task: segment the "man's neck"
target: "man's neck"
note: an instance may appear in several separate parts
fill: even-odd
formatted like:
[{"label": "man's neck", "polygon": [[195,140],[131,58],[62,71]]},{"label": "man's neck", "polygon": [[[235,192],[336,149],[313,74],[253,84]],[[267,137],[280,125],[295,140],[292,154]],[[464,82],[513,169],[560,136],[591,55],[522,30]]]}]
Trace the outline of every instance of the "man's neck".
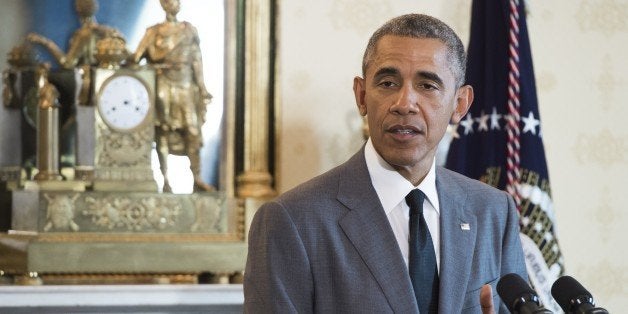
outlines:
[{"label": "man's neck", "polygon": [[396,171],[413,185],[418,186],[423,180],[427,175],[430,169],[432,164],[433,158],[428,160],[422,160],[420,164],[410,167],[391,165]]}]

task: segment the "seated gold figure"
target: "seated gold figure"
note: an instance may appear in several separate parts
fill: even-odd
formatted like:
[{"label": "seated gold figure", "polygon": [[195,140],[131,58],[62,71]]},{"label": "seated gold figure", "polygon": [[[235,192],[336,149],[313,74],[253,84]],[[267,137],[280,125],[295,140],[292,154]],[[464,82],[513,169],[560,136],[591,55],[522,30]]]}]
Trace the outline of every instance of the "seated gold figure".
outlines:
[{"label": "seated gold figure", "polygon": [[78,68],[81,72],[82,82],[81,90],[79,96],[79,103],[83,105],[89,105],[90,97],[89,93],[90,89],[90,66],[95,66],[99,63],[96,58],[96,45],[98,41],[104,38],[113,37],[123,38],[122,34],[114,28],[96,23],[95,14],[98,9],[98,3],[94,0],[75,0],[75,8],[81,22],[81,26],[73,34],[69,42],[69,47],[67,53],[63,52],[56,43],[45,37],[39,34],[31,33],[27,35],[27,40],[32,43],[41,45],[47,49],[61,66],[66,69]]},{"label": "seated gold figure", "polygon": [[170,192],[171,188],[167,176],[167,156],[171,154],[187,156],[190,162],[190,168],[194,177],[194,191],[209,191],[214,189],[203,181],[200,174],[200,149],[202,145],[202,138],[201,127],[205,121],[206,107],[212,99],[205,86],[202,69],[202,61],[197,31],[195,27],[187,22],[177,20],[176,16],[180,9],[180,2],[176,0],[160,0],[161,5],[166,13],[166,21],[148,28],[132,58],[132,62],[139,63],[142,59],[155,68],[157,75],[157,102],[156,137],[157,151],[161,170],[164,177],[164,192]]},{"label": "seated gold figure", "polygon": [[67,53],[62,52],[60,48],[52,41],[39,34],[31,33],[27,36],[27,40],[33,43],[41,45],[48,49],[62,67],[68,69],[82,65],[96,65],[97,61],[95,57],[97,41],[103,38],[116,36],[117,37],[122,37],[120,33],[115,29],[107,26],[98,24],[95,18],[95,14],[98,8],[98,3],[94,0],[76,0],[75,7],[80,19],[81,24],[80,28],[75,31],[70,39],[68,51]]}]

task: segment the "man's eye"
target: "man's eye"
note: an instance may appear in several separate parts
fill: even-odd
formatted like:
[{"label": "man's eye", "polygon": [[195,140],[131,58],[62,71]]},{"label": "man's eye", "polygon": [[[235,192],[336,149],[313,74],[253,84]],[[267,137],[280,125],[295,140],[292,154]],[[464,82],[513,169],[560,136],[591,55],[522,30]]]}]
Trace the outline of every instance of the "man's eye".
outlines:
[{"label": "man's eye", "polygon": [[433,84],[425,83],[419,85],[422,89],[429,90],[437,90],[438,88],[438,86]]},{"label": "man's eye", "polygon": [[378,85],[384,87],[393,87],[397,85],[397,84],[391,81],[383,81],[378,84]]}]

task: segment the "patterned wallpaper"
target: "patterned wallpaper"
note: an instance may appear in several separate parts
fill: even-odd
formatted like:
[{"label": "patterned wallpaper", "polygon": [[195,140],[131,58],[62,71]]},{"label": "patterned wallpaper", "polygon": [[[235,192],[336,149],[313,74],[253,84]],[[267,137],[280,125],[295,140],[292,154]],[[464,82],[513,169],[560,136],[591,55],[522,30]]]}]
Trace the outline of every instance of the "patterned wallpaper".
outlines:
[{"label": "patterned wallpaper", "polygon": [[624,283],[628,278],[627,246],[623,240],[627,234],[623,227],[627,220],[623,206],[628,200],[624,187],[628,173],[628,130],[622,118],[628,114],[628,108],[622,105],[622,97],[628,85],[627,77],[628,63],[623,52],[628,46],[628,1],[604,0],[551,3],[533,2],[530,20],[533,52],[538,73],[543,73],[543,78],[550,78],[551,83],[539,91],[539,104],[544,117],[545,139],[556,207],[559,232],[568,271],[581,281],[597,298],[600,305],[619,310],[627,305],[627,289]]},{"label": "patterned wallpaper", "polygon": [[[628,107],[623,102],[628,86],[628,0],[579,0],[529,1],[527,18],[536,73],[543,132],[557,220],[558,235],[565,259],[567,274],[572,275],[591,291],[599,304],[614,313],[628,306],[628,289],[625,283],[628,279],[628,232],[624,228],[628,223],[626,184],[628,180],[628,125],[623,121],[628,115]],[[279,105],[278,190],[282,192],[346,160],[362,145],[361,128],[362,121],[356,109],[352,91],[352,78],[360,73],[361,56],[369,36],[381,23],[394,16],[411,12],[427,13],[445,21],[456,30],[465,43],[469,40],[470,0],[445,1],[339,0],[322,0],[317,2],[297,1],[279,1],[279,72],[278,91]]]}]

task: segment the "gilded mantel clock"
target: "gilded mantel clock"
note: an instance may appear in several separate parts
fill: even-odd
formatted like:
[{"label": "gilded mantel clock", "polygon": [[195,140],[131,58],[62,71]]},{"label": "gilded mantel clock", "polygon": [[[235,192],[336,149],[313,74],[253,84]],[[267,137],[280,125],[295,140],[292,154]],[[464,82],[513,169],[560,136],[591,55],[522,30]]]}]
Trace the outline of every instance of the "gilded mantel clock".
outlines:
[{"label": "gilded mantel clock", "polygon": [[155,92],[155,71],[148,68],[131,69],[127,68],[97,68],[92,70],[93,97],[91,106],[76,109],[79,121],[78,139],[79,153],[77,171],[79,176],[92,181],[94,190],[117,191],[158,191],[151,167],[151,152],[154,140]]}]

